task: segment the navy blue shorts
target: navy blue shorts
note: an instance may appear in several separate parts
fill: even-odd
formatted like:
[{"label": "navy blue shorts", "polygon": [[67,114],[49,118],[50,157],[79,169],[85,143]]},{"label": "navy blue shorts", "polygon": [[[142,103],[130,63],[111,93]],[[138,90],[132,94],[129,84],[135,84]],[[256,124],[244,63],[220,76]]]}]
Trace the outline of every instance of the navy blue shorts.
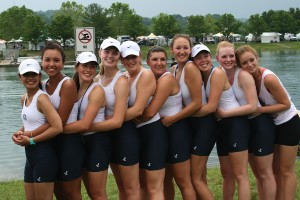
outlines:
[{"label": "navy blue shorts", "polygon": [[88,172],[98,172],[102,171],[107,170],[110,162],[112,149],[111,132],[97,132],[92,134],[83,136],[84,141],[85,145],[85,164],[84,166]]},{"label": "navy blue shorts", "polygon": [[183,119],[174,123],[170,126],[166,128],[168,135],[168,148],[167,163],[173,164],[183,162],[189,159],[190,159],[191,149],[191,131],[187,120]]},{"label": "navy blue shorts", "polygon": [[253,153],[256,156],[265,156],[273,153],[274,151],[275,131],[275,125],[270,115],[266,114],[261,114],[253,118],[249,119],[251,133],[250,138],[249,153]]},{"label": "navy blue shorts", "polygon": [[194,155],[203,156],[209,156],[216,142],[217,134],[217,123],[213,115],[211,115],[213,114],[202,117],[192,117],[188,118],[189,122],[192,132],[192,152],[190,152]]},{"label": "navy blue shorts", "polygon": [[51,139],[46,141],[40,142],[33,146],[31,146],[25,147],[26,161],[24,173],[24,182],[29,183],[38,183],[53,182],[55,181],[58,170],[58,159]]},{"label": "navy blue shorts", "polygon": [[286,122],[282,124],[276,126],[275,144],[281,145],[294,146],[299,145],[300,133],[300,120],[298,114],[293,117],[293,118]]},{"label": "navy blue shorts", "polygon": [[140,140],[140,136],[137,129],[135,124],[131,121],[126,121],[128,122],[124,122],[121,128],[111,131],[112,133],[113,145],[113,156],[111,160],[112,163],[124,166],[131,166],[135,164],[139,163]]},{"label": "navy blue shorts", "polygon": [[250,126],[248,118],[245,116],[239,116],[237,117],[233,117],[223,118],[222,120],[218,121],[219,131],[218,129],[217,144],[217,151],[219,156],[224,156],[229,154],[227,153],[240,152],[248,149],[250,138]]},{"label": "navy blue shorts", "polygon": [[166,160],[168,148],[168,143],[167,132],[160,119],[156,121],[138,128],[138,132],[140,133],[141,141],[140,165],[140,168],[148,170],[157,170],[165,168],[166,164]]},{"label": "navy blue shorts", "polygon": [[84,164],[85,152],[83,140],[82,136],[79,132],[78,134],[60,134],[56,137],[54,141],[55,145],[55,149],[59,160],[59,169],[57,179],[60,181],[69,181],[74,180],[80,177],[81,177],[82,171]]}]

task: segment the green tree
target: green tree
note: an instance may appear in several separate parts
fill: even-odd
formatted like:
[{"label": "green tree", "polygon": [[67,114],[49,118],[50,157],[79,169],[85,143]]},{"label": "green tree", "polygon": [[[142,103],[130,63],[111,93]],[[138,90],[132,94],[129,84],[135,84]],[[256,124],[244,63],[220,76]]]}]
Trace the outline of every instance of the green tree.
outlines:
[{"label": "green tree", "polygon": [[241,22],[237,21],[232,14],[228,14],[226,13],[222,15],[221,15],[220,19],[217,20],[217,25],[220,31],[221,32],[222,32],[224,36],[228,39],[229,35],[233,32],[234,33],[238,31],[241,25]]},{"label": "green tree", "polygon": [[268,31],[268,26],[265,21],[263,17],[258,14],[254,14],[256,15],[251,15],[249,19],[246,24],[247,24],[246,28],[248,32],[254,34],[255,37],[259,36],[264,32]]},{"label": "green tree", "polygon": [[188,18],[188,33],[196,38],[196,42],[197,40],[198,42],[201,37],[202,39],[207,32],[208,34],[207,29],[207,25],[206,25],[204,16],[198,15],[195,16],[193,15]]},{"label": "green tree", "polygon": [[281,10],[279,11],[275,11],[273,15],[271,17],[272,21],[270,25],[270,30],[273,32],[278,32],[283,34],[286,33],[292,33],[296,31],[295,29],[294,22],[292,15],[289,12]]},{"label": "green tree", "polygon": [[295,29],[296,30],[295,33],[299,33],[300,31],[300,9],[298,8],[290,8],[289,11],[290,14],[292,15]]},{"label": "green tree", "polygon": [[217,24],[217,21],[216,16],[209,14],[205,16],[205,22],[207,26],[207,31],[205,32],[210,33],[215,33],[219,31],[219,30],[216,24]]},{"label": "green tree", "polygon": [[[141,16],[134,14],[130,15],[129,15],[127,19],[124,23],[125,27],[125,32],[129,35],[134,38],[136,38],[141,35],[143,35],[145,34],[147,29],[143,23],[143,18]],[[132,28],[133,27],[135,28]]]},{"label": "green tree", "polygon": [[134,14],[135,14],[135,12],[134,10],[129,8],[129,4],[117,2],[116,3],[112,3],[111,7],[107,10],[109,15],[110,18],[111,16],[111,28],[114,30],[115,36],[118,35],[129,35],[128,29],[126,28],[126,24],[125,22],[128,18],[130,16]]},{"label": "green tree", "polygon": [[23,30],[23,39],[26,41],[28,41],[35,45],[35,49],[37,49],[37,44],[43,41],[45,41],[46,37],[45,33],[47,32],[45,29],[45,23],[40,16],[34,13],[31,14],[26,16],[24,23]]},{"label": "green tree", "polygon": [[69,16],[64,15],[58,16],[60,15],[55,15],[53,18],[49,28],[49,32],[52,38],[62,40],[64,46],[67,39],[74,38],[74,24],[71,17]]},{"label": "green tree", "polygon": [[95,29],[95,41],[99,46],[103,39],[114,34],[110,26],[111,19],[108,16],[108,14],[105,8],[101,7],[101,5],[94,3],[89,5],[85,8],[85,9],[83,21],[83,25],[89,27],[94,27]]},{"label": "green tree", "polygon": [[72,20],[75,27],[81,27],[83,24],[84,11],[84,7],[82,4],[78,4],[74,1],[66,1],[68,2],[63,2],[60,8],[55,14],[55,16],[60,16],[62,15],[69,16]]},{"label": "green tree", "polygon": [[152,20],[153,30],[156,35],[161,35],[166,37],[167,43],[168,41],[168,39],[173,37],[174,35],[180,31],[180,28],[177,21],[176,20],[172,15],[170,15],[163,13],[161,13],[157,16],[152,18]]},{"label": "green tree", "polygon": [[0,38],[2,39],[9,40],[13,38],[19,38],[23,36],[23,32],[25,20],[26,20],[26,16],[34,14],[32,10],[28,9],[24,6],[20,7],[16,6],[14,6],[3,12],[0,15]]}]

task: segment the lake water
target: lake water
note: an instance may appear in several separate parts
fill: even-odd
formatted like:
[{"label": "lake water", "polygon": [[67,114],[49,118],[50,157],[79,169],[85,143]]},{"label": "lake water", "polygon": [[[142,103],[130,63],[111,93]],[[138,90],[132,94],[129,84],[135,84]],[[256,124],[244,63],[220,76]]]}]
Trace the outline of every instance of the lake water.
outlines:
[{"label": "lake water", "polygon": [[[17,67],[6,67],[2,66],[0,69],[0,144],[0,181],[14,179],[23,179],[23,170],[25,161],[24,148],[18,146],[13,143],[11,139],[11,134],[20,128],[22,124],[20,116],[20,112],[21,108],[20,103],[20,97],[25,91],[23,86],[18,79],[17,71]],[[298,109],[300,108],[300,92],[299,88],[300,68],[300,50],[295,51],[287,51],[265,52],[259,53],[261,65],[274,71],[279,77],[292,97],[292,100]],[[209,166],[214,166],[218,165],[218,159],[214,148],[209,160]],[[73,73],[73,66],[65,66],[64,72],[71,76]],[[214,60],[214,65],[217,66],[217,62]]]}]

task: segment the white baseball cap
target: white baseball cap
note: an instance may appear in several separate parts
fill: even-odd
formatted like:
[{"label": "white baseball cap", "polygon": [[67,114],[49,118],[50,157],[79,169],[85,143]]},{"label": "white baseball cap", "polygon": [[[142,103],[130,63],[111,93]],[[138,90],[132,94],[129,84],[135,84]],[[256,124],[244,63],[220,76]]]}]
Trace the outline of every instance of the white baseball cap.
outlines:
[{"label": "white baseball cap", "polygon": [[121,53],[123,58],[127,57],[128,55],[132,55],[139,56],[140,54],[140,49],[139,45],[135,42],[131,41],[126,41],[121,44]]},{"label": "white baseball cap", "polygon": [[95,54],[94,54],[91,52],[83,52],[79,54],[76,59],[76,63],[79,63],[84,64],[90,62],[96,62],[98,64],[97,58],[96,58]]},{"label": "white baseball cap", "polygon": [[102,43],[100,47],[101,49],[105,49],[112,46],[115,47],[120,51],[121,51],[121,46],[119,41],[113,38],[108,38],[106,39],[102,42]]},{"label": "white baseball cap", "polygon": [[30,59],[26,59],[20,63],[18,70],[19,70],[19,74],[22,75],[28,72],[33,72],[39,74],[41,72],[41,68],[39,62],[34,59],[28,58]]},{"label": "white baseball cap", "polygon": [[202,44],[198,44],[196,45],[192,48],[192,50],[191,57],[195,57],[198,53],[202,51],[206,51],[210,53],[210,51],[208,47],[206,45]]}]

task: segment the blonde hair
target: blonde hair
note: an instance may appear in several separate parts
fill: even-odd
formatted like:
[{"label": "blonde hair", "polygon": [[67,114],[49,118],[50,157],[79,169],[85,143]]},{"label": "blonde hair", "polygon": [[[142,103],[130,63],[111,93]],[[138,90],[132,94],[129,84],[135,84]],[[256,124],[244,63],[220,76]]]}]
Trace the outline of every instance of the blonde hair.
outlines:
[{"label": "blonde hair", "polygon": [[234,44],[231,43],[227,41],[221,41],[223,42],[219,42],[217,46],[216,53],[217,56],[219,53],[220,48],[230,47],[231,48],[235,49],[235,48]]},{"label": "blonde hair", "polygon": [[258,59],[258,55],[255,49],[248,45],[244,45],[236,49],[235,53],[237,65],[240,66],[241,66],[240,63],[240,59],[239,59],[241,55],[245,53],[245,52],[249,52],[253,54],[256,58],[257,59]]}]

